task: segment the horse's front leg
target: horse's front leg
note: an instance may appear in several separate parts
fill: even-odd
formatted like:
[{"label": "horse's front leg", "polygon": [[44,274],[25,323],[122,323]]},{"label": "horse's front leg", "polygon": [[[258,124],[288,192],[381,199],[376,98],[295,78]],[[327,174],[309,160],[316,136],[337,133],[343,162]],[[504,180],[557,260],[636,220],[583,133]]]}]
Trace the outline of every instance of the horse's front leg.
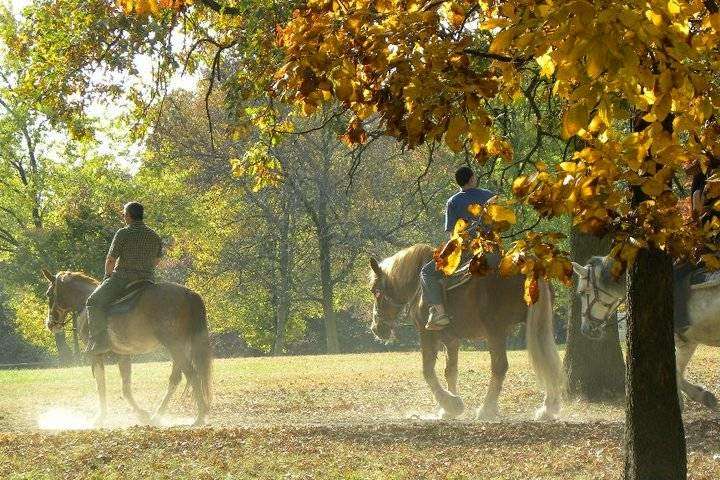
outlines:
[{"label": "horse's front leg", "polygon": [[134,398],[132,393],[131,382],[131,360],[129,356],[119,356],[118,365],[122,381],[122,388],[123,396],[135,413],[141,423],[145,424],[149,424],[151,420],[150,416],[148,412],[139,407]]},{"label": "horse's front leg", "polygon": [[452,417],[460,415],[464,410],[464,404],[461,398],[446,390],[442,386],[435,372],[435,368],[439,343],[436,333],[424,332],[421,335],[421,345],[423,364],[423,374],[426,382],[430,388],[436,400],[447,416]]},{"label": "horse's front leg", "polygon": [[93,422],[94,426],[98,427],[102,427],[107,415],[107,408],[106,385],[104,360],[102,355],[94,355],[91,360],[91,366],[94,377],[96,381],[99,405],[99,410]]},{"label": "horse's front leg", "polygon": [[455,395],[459,395],[458,390],[458,359],[460,342],[457,337],[445,342],[447,355],[446,360],[446,364],[444,372],[448,390]]},{"label": "horse's front leg", "polygon": [[712,410],[716,410],[718,406],[718,401],[715,395],[702,386],[691,383],[685,377],[685,371],[698,345],[697,343],[684,340],[678,336],[675,336],[678,389],[678,393],[681,407],[683,406],[682,396],[681,392],[683,392],[691,399],[698,402]]},{"label": "horse's front leg", "polygon": [[491,419],[499,416],[498,398],[501,392],[505,376],[508,369],[508,364],[506,348],[506,332],[488,332],[487,339],[488,346],[491,359],[491,377],[486,395],[482,406],[477,412],[478,419]]}]

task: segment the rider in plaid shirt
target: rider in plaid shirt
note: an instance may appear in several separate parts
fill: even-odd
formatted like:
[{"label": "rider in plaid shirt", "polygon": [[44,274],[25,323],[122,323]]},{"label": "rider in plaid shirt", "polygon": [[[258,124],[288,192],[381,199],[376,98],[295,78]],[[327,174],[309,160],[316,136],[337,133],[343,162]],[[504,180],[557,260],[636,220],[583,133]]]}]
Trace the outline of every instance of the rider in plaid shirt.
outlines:
[{"label": "rider in plaid shirt", "polygon": [[161,237],[143,222],[144,212],[143,206],[135,201],[124,206],[124,220],[127,225],[117,231],[113,239],[106,259],[104,280],[87,299],[86,304],[91,339],[86,352],[92,354],[102,354],[111,351],[107,331],[106,308],[111,302],[120,297],[130,283],[140,280],[151,280],[154,274],[154,270],[162,254]]}]

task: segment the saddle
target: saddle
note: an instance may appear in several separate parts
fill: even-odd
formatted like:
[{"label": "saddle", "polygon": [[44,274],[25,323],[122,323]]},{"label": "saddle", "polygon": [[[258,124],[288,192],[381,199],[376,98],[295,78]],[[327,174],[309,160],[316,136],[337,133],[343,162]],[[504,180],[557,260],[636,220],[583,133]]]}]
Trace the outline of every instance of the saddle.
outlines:
[{"label": "saddle", "polygon": [[470,262],[466,262],[466,263],[462,265],[451,275],[443,278],[441,282],[445,291],[450,291],[463,285],[469,281],[473,277],[469,270],[469,266]]},{"label": "saddle", "polygon": [[107,315],[109,316],[119,314],[124,314],[130,312],[135,306],[142,292],[143,292],[150,286],[155,285],[154,281],[142,279],[128,283],[122,296],[108,305],[107,310]]},{"label": "saddle", "polygon": [[[471,259],[464,263],[451,275],[443,278],[442,283],[445,292],[455,289],[465,284],[472,279],[472,274],[469,269],[472,259]],[[494,270],[498,266],[500,259],[498,255],[494,253],[488,253],[485,257],[489,267]]]}]

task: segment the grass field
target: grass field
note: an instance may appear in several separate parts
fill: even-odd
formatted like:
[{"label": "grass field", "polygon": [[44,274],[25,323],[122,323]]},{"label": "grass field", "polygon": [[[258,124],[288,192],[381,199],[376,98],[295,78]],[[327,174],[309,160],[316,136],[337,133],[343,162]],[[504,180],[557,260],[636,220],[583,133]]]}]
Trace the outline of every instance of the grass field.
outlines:
[{"label": "grass field", "polygon": [[[406,353],[216,360],[214,381],[215,400],[208,428],[194,429],[184,426],[191,421],[194,409],[187,398],[174,401],[166,428],[138,427],[122,397],[116,367],[109,367],[110,429],[84,430],[95,411],[94,383],[88,369],[0,371],[0,479],[187,478],[212,479],[278,478],[290,479],[323,478],[472,478],[553,479],[618,478],[622,471],[623,405],[566,402],[558,423],[533,423],[532,412],[542,402],[524,352],[511,352],[509,371],[500,404],[503,417],[499,422],[478,422],[472,418],[483,397],[488,378],[489,355],[485,352],[461,353],[461,392],[469,409],[459,420],[441,421],[433,418],[434,404],[421,376],[419,353]],[[720,419],[697,405],[688,404],[685,413],[691,479],[720,479]],[[167,363],[136,364],[133,371],[136,399],[148,408],[160,401],[170,369]],[[719,383],[717,349],[701,348],[690,368],[690,378],[716,389]]]}]

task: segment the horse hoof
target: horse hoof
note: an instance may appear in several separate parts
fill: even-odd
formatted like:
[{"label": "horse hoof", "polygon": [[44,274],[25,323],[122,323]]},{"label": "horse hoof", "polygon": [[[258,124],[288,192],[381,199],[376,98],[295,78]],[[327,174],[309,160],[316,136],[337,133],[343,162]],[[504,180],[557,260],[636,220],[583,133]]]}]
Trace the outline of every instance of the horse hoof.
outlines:
[{"label": "horse hoof", "polygon": [[206,423],[204,418],[198,418],[193,422],[192,427],[201,427],[205,425],[205,423]]},{"label": "horse hoof", "polygon": [[151,417],[149,413],[145,411],[138,411],[137,414],[138,421],[143,425],[154,425],[153,421],[154,421],[153,417]]},{"label": "horse hoof", "polygon": [[476,419],[481,421],[494,420],[500,418],[499,409],[496,407],[481,407],[476,412]]},{"label": "horse hoof", "polygon": [[534,417],[536,421],[553,421],[557,420],[557,413],[550,410],[544,405],[537,410]]},{"label": "horse hoof", "polygon": [[465,406],[463,401],[461,397],[448,393],[439,399],[439,403],[441,407],[444,412],[444,415],[448,415],[450,417],[456,417],[460,415],[464,412]]},{"label": "horse hoof", "polygon": [[105,423],[105,420],[106,416],[101,414],[98,414],[92,421],[91,423],[94,429],[95,428],[103,428]]},{"label": "horse hoof", "polygon": [[718,400],[716,396],[711,392],[706,390],[703,395],[702,404],[711,410],[715,411],[718,410]]}]

